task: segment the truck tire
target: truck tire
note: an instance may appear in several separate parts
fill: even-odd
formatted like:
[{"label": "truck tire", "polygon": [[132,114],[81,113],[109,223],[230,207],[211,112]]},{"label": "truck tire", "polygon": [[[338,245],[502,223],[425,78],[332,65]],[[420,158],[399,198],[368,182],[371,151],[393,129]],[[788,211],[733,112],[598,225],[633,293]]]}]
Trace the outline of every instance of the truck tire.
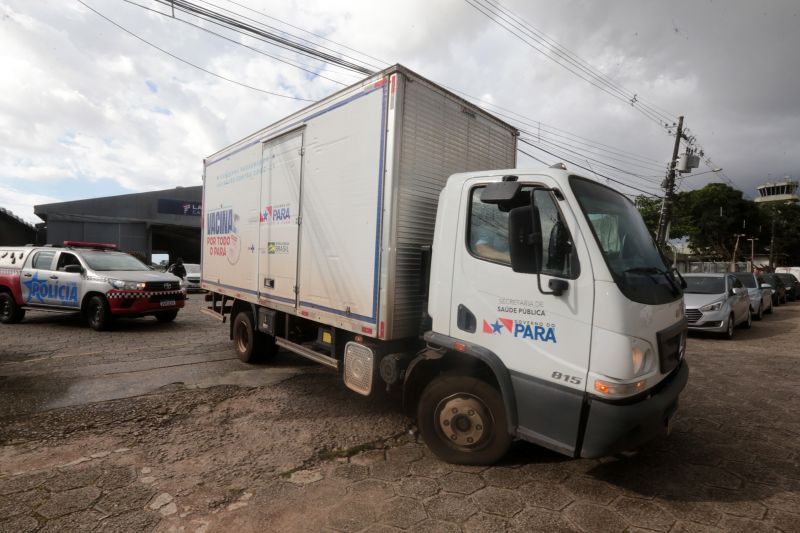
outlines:
[{"label": "truck tire", "polygon": [[0,292],[0,323],[7,324],[11,324],[20,322],[24,318],[25,312],[16,302],[12,294],[5,292]]},{"label": "truck tire", "polygon": [[97,331],[102,331],[110,329],[113,319],[108,302],[105,298],[99,295],[94,295],[88,301],[86,307],[86,315],[89,327]]},{"label": "truck tire", "polygon": [[233,333],[234,348],[239,359],[246,363],[264,362],[274,357],[277,353],[278,347],[275,343],[274,337],[267,335],[254,329],[254,322],[251,313],[247,311],[241,311],[235,316],[232,329]]},{"label": "truck tire", "polygon": [[490,465],[502,458],[510,447],[512,436],[507,433],[507,416],[502,397],[498,390],[483,380],[470,376],[444,375],[436,378],[428,384],[420,397],[417,409],[417,422],[421,436],[431,451],[442,460],[457,464]]},{"label": "truck tire", "polygon": [[170,322],[175,320],[178,314],[177,309],[172,311],[165,311],[156,313],[156,319],[160,322],[165,323]]}]

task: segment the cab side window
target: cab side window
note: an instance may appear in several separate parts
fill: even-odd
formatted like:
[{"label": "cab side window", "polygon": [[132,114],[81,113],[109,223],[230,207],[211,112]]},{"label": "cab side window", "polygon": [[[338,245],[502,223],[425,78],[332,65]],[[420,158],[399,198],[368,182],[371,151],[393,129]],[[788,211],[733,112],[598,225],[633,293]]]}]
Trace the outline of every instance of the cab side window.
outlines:
[{"label": "cab side window", "polygon": [[566,223],[553,196],[549,191],[541,190],[534,191],[535,204],[538,210],[542,235],[541,266],[541,273],[548,275],[572,279],[577,278],[580,271],[576,248]]},{"label": "cab side window", "polygon": [[480,199],[484,187],[479,187],[472,190],[470,206],[470,216],[468,226],[468,243],[471,253],[479,258],[503,264],[510,265],[510,255],[508,241],[508,212],[502,212],[496,204],[484,204]]},{"label": "cab side window", "polygon": [[73,254],[65,252],[62,252],[59,257],[56,270],[64,271],[68,265],[76,265],[80,266],[80,263],[77,257]]},{"label": "cab side window", "polygon": [[[555,200],[549,191],[538,190],[534,192],[542,233],[542,248],[539,252],[541,259],[541,270],[543,274],[574,279],[579,276],[579,267],[576,250],[570,233]],[[469,223],[467,229],[469,251],[477,258],[510,266],[510,259],[508,229],[508,211],[502,210],[498,205],[483,203],[480,199],[483,187],[474,188],[471,194]],[[523,187],[521,193],[526,197],[530,196],[531,187]]]},{"label": "cab side window", "polygon": [[40,251],[34,256],[32,263],[32,268],[42,270],[51,270],[53,259],[55,255],[55,251]]}]

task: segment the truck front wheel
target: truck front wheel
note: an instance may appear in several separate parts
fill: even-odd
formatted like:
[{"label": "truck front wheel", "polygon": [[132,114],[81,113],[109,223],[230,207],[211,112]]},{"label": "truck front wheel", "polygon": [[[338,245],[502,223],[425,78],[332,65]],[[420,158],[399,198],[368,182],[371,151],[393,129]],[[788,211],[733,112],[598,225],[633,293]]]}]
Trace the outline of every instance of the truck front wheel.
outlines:
[{"label": "truck front wheel", "polygon": [[250,313],[246,311],[243,311],[238,313],[234,319],[233,326],[233,334],[234,348],[239,359],[246,363],[253,363],[266,360],[272,358],[277,353],[278,349],[274,338],[256,330],[253,325],[253,319]]},{"label": "truck front wheel", "polygon": [[436,378],[425,388],[418,403],[417,420],[420,433],[427,446],[442,460],[458,464],[491,465],[505,455],[512,441],[512,436],[507,433],[507,415],[500,392],[488,383],[475,377],[445,375]]},{"label": "truck front wheel", "polygon": [[19,322],[24,318],[25,310],[19,307],[14,298],[13,295],[7,292],[0,292],[0,323],[7,324],[11,324]]}]

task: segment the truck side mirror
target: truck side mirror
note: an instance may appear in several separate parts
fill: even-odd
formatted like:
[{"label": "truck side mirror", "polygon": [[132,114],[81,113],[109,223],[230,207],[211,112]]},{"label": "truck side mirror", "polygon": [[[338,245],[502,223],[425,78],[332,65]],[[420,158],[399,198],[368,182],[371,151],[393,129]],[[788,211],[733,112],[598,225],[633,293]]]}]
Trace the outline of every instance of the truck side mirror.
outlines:
[{"label": "truck side mirror", "polygon": [[71,264],[64,266],[64,271],[67,273],[81,273],[83,269],[82,269],[81,265]]},{"label": "truck side mirror", "polygon": [[509,253],[513,271],[523,273],[539,273],[541,268],[541,260],[542,238],[538,210],[535,206],[527,205],[509,210],[508,225]]}]

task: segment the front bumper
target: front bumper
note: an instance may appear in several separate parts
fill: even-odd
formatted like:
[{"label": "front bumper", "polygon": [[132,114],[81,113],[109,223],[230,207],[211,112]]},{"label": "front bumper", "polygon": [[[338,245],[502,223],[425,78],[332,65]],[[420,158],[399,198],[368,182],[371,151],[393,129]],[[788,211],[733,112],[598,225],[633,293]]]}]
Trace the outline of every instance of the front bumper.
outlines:
[{"label": "front bumper", "polygon": [[105,294],[107,298],[113,315],[137,316],[152,314],[162,311],[174,311],[184,307],[186,296],[183,291],[159,291],[155,292],[114,290]]},{"label": "front bumper", "polygon": [[666,435],[668,431],[668,423],[677,410],[679,396],[688,381],[689,371],[688,365],[684,359],[677,369],[639,400],[632,403],[608,402],[592,398],[589,403],[588,414],[580,456],[586,458],[597,458],[611,455],[624,451],[634,449],[655,438]]},{"label": "front bumper", "polygon": [[726,323],[729,313],[728,308],[724,307],[716,311],[702,312],[697,309],[686,309],[687,318],[690,316],[696,320],[688,322],[688,329],[695,331],[725,332],[727,327]]}]

